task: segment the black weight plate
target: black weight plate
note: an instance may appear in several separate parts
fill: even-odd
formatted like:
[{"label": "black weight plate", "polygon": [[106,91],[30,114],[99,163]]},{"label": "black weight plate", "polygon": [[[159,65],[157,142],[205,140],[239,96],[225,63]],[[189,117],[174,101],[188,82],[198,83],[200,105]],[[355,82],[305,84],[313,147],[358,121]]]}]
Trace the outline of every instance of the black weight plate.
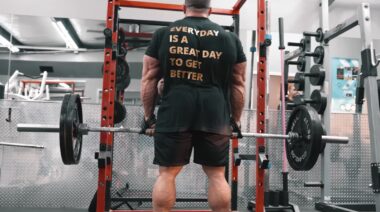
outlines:
[{"label": "black weight plate", "polygon": [[62,160],[64,164],[70,164],[69,159],[68,153],[66,145],[66,135],[65,118],[63,117],[67,116],[67,109],[68,103],[70,99],[70,94],[64,96],[61,106],[60,119],[59,127],[60,127],[59,135],[60,143],[60,151]]},{"label": "black weight plate", "polygon": [[299,138],[287,139],[286,146],[287,157],[289,164],[294,170],[301,171],[305,171],[309,170],[314,166],[318,159],[320,152],[322,144],[322,140],[323,128],[321,122],[317,113],[313,108],[305,106],[300,106],[294,109],[288,121],[287,128],[287,134],[292,133],[297,133],[299,136]]},{"label": "black weight plate", "polygon": [[117,90],[124,90],[129,86],[131,81],[129,65],[128,64],[125,60],[120,58],[117,63],[116,78],[116,86]]},{"label": "black weight plate", "polygon": [[319,46],[315,48],[314,52],[317,56],[318,55],[320,56],[313,57],[314,63],[322,65],[324,60],[325,53],[324,52],[324,48],[323,46]]},{"label": "black weight plate", "polygon": [[79,95],[70,94],[65,96],[61,109],[60,126],[60,143],[62,160],[65,165],[71,165],[79,163],[82,149],[82,135],[79,131],[79,125],[83,123],[82,108]]},{"label": "black weight plate", "polygon": [[302,95],[298,95],[294,97],[293,98],[293,104],[294,102],[296,108],[296,106],[305,105],[304,100],[304,96]]},{"label": "black weight plate", "polygon": [[301,44],[300,48],[304,53],[306,46],[306,38],[305,40],[304,38],[300,40],[300,44]]},{"label": "black weight plate", "polygon": [[297,73],[296,74],[294,80],[295,81],[294,85],[296,90],[299,91],[304,91],[305,87],[305,81],[304,74],[299,72]]},{"label": "black weight plate", "polygon": [[310,77],[310,83],[315,86],[322,86],[325,80],[325,73],[324,69],[321,65],[315,64],[317,65],[313,65],[310,71],[310,74],[314,75]]},{"label": "black weight plate", "polygon": [[126,118],[127,112],[125,106],[118,101],[115,101],[114,108],[114,124],[116,124],[120,123]]},{"label": "black weight plate", "polygon": [[317,32],[318,36],[316,36],[316,41],[318,42],[322,42],[324,38],[324,34],[322,28],[318,28],[316,32]]},{"label": "black weight plate", "polygon": [[312,107],[319,113],[317,114],[323,114],[326,108],[327,104],[327,98],[325,94],[318,90],[314,90],[311,95],[311,97],[310,97],[313,102],[309,105]]},{"label": "black weight plate", "polygon": [[298,61],[297,70],[301,72],[305,72],[305,68],[306,64],[305,58],[304,56],[300,56],[299,58],[298,56],[297,63]]}]

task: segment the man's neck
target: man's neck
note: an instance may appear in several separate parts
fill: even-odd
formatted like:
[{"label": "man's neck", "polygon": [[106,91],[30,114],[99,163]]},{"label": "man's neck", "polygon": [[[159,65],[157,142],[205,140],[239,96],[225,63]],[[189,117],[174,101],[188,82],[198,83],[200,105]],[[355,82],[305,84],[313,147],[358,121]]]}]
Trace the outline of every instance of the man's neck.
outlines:
[{"label": "man's neck", "polygon": [[185,15],[187,17],[198,17],[207,18],[210,16],[206,13],[200,13],[191,11],[187,11]]}]

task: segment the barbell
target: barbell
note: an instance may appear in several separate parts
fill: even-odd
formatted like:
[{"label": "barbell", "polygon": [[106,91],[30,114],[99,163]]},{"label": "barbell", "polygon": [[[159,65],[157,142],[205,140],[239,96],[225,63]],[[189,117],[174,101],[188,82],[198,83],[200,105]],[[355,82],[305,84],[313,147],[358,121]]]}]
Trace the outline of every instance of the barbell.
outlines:
[{"label": "barbell", "polygon": [[16,147],[25,148],[40,149],[44,149],[45,147],[41,145],[26,144],[20,143],[14,143],[4,142],[0,142],[0,146]]},{"label": "barbell", "polygon": [[[318,158],[319,154],[323,151],[325,143],[347,144],[349,140],[348,137],[330,136],[326,136],[321,122],[317,113],[313,108],[305,106],[298,106],[292,113],[289,119],[287,127],[287,135],[256,133],[242,133],[246,137],[280,139],[287,139],[287,155],[290,166],[296,170],[309,170],[314,166]],[[91,127],[83,122],[82,107],[79,95],[69,94],[64,97],[61,108],[60,119],[59,125],[25,124],[17,124],[17,132],[32,132],[59,133],[60,141],[60,148],[62,159],[64,164],[69,165],[78,164],[80,159],[82,148],[82,137],[90,132],[130,133],[140,133],[142,129],[134,128],[112,127]],[[147,132],[147,134],[152,134],[152,132]]]}]

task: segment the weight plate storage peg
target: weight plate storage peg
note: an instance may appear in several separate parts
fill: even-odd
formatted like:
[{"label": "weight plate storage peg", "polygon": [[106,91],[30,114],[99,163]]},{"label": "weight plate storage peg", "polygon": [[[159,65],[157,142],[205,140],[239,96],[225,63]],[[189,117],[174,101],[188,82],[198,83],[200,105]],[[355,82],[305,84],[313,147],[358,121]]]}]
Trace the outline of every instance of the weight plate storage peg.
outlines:
[{"label": "weight plate storage peg", "polygon": [[287,126],[287,133],[296,133],[300,136],[297,136],[287,139],[286,144],[286,149],[287,157],[289,164],[294,170],[301,171],[306,171],[311,169],[316,163],[318,159],[322,145],[322,136],[324,132],[322,124],[319,118],[318,114],[313,108],[305,106],[299,106],[294,109],[289,119]]}]

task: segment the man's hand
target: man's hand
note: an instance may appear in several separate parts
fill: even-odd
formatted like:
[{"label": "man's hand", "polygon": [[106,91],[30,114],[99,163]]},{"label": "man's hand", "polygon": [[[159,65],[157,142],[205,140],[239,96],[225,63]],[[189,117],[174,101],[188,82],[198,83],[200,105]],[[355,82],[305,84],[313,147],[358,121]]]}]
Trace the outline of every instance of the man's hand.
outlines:
[{"label": "man's hand", "polygon": [[141,127],[141,129],[140,134],[144,134],[149,136],[153,136],[155,131],[155,126],[157,121],[155,115],[153,114],[152,116],[148,118],[144,118],[144,121]]},{"label": "man's hand", "polygon": [[230,124],[232,129],[232,132],[237,134],[237,138],[242,139],[240,138],[244,138],[243,137],[241,130],[241,125],[240,121],[237,122],[231,118],[230,120]]}]

